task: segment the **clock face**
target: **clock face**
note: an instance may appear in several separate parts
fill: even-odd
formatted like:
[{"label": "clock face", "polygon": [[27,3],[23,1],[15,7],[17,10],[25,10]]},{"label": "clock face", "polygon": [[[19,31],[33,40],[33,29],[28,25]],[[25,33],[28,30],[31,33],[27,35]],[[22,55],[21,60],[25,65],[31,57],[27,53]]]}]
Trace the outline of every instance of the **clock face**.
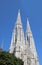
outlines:
[{"label": "clock face", "polygon": [[28,57],[27,59],[27,64],[30,65],[31,65],[31,61]]}]

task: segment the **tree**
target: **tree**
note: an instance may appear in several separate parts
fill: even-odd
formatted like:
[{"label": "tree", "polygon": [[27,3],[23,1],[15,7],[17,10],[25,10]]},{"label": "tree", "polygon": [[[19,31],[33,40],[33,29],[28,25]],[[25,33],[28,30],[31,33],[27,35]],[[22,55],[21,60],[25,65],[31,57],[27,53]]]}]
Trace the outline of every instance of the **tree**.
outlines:
[{"label": "tree", "polygon": [[23,61],[21,59],[17,58],[12,54],[8,53],[10,52],[0,51],[0,65],[23,65]]}]

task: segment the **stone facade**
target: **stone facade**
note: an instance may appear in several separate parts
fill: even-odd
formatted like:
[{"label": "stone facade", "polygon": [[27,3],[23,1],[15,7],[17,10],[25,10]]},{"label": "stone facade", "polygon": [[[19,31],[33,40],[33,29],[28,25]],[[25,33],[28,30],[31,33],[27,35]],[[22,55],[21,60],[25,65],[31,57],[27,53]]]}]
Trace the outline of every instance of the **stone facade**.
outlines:
[{"label": "stone facade", "polygon": [[25,39],[23,30],[21,21],[20,10],[19,10],[18,14],[17,19],[14,30],[13,30],[11,43],[10,47],[10,51],[8,52],[12,53],[17,57],[23,60],[24,61],[24,65],[39,65],[39,63],[36,50],[34,41],[32,33],[30,27],[28,19],[27,20],[27,24],[26,35],[26,39]]}]

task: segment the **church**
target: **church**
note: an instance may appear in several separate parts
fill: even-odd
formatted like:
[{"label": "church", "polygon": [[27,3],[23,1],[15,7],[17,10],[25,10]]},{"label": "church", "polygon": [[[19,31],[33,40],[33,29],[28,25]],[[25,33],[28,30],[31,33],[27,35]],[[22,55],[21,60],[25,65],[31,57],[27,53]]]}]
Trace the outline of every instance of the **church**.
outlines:
[{"label": "church", "polygon": [[31,30],[28,18],[27,20],[27,24],[26,31],[26,38],[24,37],[24,33],[21,20],[20,9],[18,12],[16,23],[13,31],[12,34],[11,44],[9,49],[9,53],[13,53],[16,57],[22,59],[24,63],[24,65],[39,65],[38,55],[37,54],[34,40]]}]

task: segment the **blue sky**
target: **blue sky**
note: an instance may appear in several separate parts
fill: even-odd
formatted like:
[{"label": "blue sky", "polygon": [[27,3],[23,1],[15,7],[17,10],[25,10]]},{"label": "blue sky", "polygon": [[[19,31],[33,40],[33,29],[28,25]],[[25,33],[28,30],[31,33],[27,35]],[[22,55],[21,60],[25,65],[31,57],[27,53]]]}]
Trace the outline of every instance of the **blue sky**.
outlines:
[{"label": "blue sky", "polygon": [[20,9],[22,22],[24,31],[25,34],[26,28],[26,20],[28,16],[28,20],[29,18],[31,28],[35,42],[36,47],[39,59],[40,65],[42,65],[42,0],[0,0],[0,46],[1,48],[3,42],[3,49],[8,51],[10,46],[12,35],[12,31],[13,31],[16,20],[17,19],[18,9]]}]

